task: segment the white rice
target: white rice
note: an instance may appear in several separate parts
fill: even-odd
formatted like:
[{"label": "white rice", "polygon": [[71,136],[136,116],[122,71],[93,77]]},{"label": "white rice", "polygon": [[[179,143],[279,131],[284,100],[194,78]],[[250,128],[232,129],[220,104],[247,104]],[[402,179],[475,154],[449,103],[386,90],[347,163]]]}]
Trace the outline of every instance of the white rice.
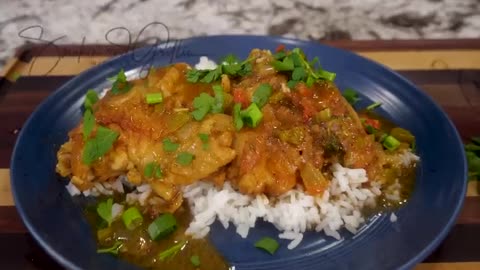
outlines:
[{"label": "white rice", "polygon": [[213,61],[209,59],[209,58],[205,56],[201,56],[198,63],[195,65],[195,69],[202,70],[211,70],[216,68],[217,66],[217,64]]},{"label": "white rice", "polygon": [[330,186],[321,198],[305,194],[300,187],[290,191],[281,196],[273,203],[263,195],[253,196],[244,195],[234,190],[227,181],[222,189],[218,190],[213,184],[205,182],[198,182],[184,188],[184,195],[190,206],[193,216],[193,220],[186,232],[194,238],[203,238],[211,225],[217,218],[224,227],[228,228],[230,223],[236,227],[236,231],[241,237],[246,238],[250,228],[254,228],[258,218],[274,225],[280,231],[278,238],[291,240],[288,248],[293,249],[302,241],[304,231],[311,230],[322,231],[327,235],[339,240],[341,236],[339,230],[344,227],[352,233],[356,233],[358,229],[365,221],[361,213],[361,209],[377,197],[381,192],[376,184],[369,188],[362,187],[362,184],[368,182],[365,169],[346,169],[338,164],[331,167],[334,176]]},{"label": "white rice", "polygon": [[396,213],[391,213],[390,218],[390,220],[392,223],[397,221],[398,218],[397,217],[395,214]]}]

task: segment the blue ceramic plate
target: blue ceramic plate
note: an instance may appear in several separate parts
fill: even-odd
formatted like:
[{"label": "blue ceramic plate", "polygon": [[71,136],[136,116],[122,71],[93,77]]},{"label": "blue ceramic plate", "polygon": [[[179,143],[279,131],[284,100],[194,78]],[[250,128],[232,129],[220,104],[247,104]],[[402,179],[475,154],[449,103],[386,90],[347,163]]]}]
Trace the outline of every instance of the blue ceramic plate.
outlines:
[{"label": "blue ceramic plate", "polygon": [[254,248],[254,241],[262,236],[277,236],[277,231],[268,224],[258,223],[247,239],[242,239],[231,229],[225,230],[219,224],[215,225],[209,237],[226,259],[238,269],[407,269],[422,261],[444,238],[454,223],[464,198],[466,187],[466,164],[461,141],[453,125],[442,110],[426,95],[412,84],[394,72],[378,64],[348,52],[311,42],[280,38],[256,36],[214,36],[189,39],[179,43],[171,43],[140,49],[112,59],[77,76],[61,87],[39,106],[22,129],[15,148],[11,165],[11,180],[16,206],[27,227],[39,243],[58,261],[67,268],[80,269],[137,269],[132,265],[110,256],[97,254],[94,239],[78,205],[73,202],[64,187],[64,182],[55,173],[56,153],[60,145],[67,140],[67,132],[80,122],[83,97],[87,90],[93,88],[99,90],[110,86],[106,78],[114,75],[123,67],[129,77],[147,69],[149,65],[162,66],[172,62],[196,63],[201,54],[216,60],[232,52],[243,58],[254,48],[275,49],[278,44],[285,44],[288,48],[301,47],[309,57],[318,56],[323,67],[337,73],[336,83],[341,90],[351,86],[361,93],[361,107],[378,100],[384,104],[377,112],[399,125],[412,131],[417,139],[418,153],[422,160],[418,170],[415,190],[407,205],[397,211],[398,222],[391,223],[387,214],[372,217],[356,236],[342,231],[343,240],[337,241],[318,233],[306,233],[303,242],[294,250],[287,250],[287,241],[280,241],[281,247],[273,257]]}]

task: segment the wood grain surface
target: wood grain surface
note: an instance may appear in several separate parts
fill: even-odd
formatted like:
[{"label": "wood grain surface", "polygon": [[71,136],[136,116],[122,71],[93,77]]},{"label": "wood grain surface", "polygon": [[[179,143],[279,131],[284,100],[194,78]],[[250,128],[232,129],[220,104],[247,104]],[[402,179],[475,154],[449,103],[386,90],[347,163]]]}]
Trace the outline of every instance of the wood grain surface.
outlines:
[{"label": "wood grain surface", "polygon": [[[63,269],[46,254],[31,237],[14,208],[14,202],[10,189],[9,166],[12,150],[19,131],[26,120],[38,104],[56,89],[77,74],[104,61],[110,57],[128,51],[128,47],[116,47],[100,45],[82,47],[74,45],[62,46],[54,50],[35,45],[20,48],[0,73],[0,118],[2,122],[0,131],[0,269]],[[433,98],[448,114],[464,139],[480,134],[480,40],[468,40],[460,41],[445,40],[447,41],[343,42],[335,42],[328,44],[350,50],[397,70]],[[441,246],[415,269],[422,270],[467,270],[480,269],[480,252],[477,248],[480,242],[480,202],[478,182],[470,182],[464,206],[455,226]],[[60,59],[55,69],[51,70],[52,63]]]}]

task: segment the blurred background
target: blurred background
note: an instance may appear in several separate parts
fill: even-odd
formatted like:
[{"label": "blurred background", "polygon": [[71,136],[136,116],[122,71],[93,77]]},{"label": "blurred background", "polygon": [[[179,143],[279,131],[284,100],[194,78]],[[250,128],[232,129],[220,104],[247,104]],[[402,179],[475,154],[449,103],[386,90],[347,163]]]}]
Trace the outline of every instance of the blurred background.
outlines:
[{"label": "blurred background", "polygon": [[378,0],[268,0],[262,1],[254,0],[232,1],[210,0],[110,0],[88,1],[19,0],[15,1],[0,0],[0,68],[4,65],[7,59],[12,56],[16,48],[27,42],[42,43],[53,42],[57,44],[102,44],[106,43],[125,44],[156,37],[162,40],[183,38],[202,35],[237,34],[277,35],[312,40],[319,40],[430,39],[480,38],[480,0],[394,0],[390,1]]}]

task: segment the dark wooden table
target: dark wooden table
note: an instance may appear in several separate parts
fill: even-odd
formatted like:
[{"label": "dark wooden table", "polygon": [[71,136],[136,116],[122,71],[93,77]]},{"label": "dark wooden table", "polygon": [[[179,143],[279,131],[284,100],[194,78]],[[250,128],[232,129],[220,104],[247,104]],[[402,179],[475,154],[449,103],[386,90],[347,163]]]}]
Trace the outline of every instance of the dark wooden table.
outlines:
[{"label": "dark wooden table", "polygon": [[[16,211],[10,190],[9,169],[10,157],[18,132],[25,121],[39,103],[61,85],[82,71],[98,64],[112,56],[127,51],[127,47],[96,45],[48,47],[34,44],[21,48],[0,73],[0,265],[0,269],[41,269],[50,270],[62,268],[41,249],[25,228]],[[476,135],[480,135],[480,40],[446,40],[442,41],[350,41],[329,43],[331,45],[347,49],[379,62],[394,69],[412,81],[436,100],[448,114],[464,139]],[[480,200],[477,182],[469,182],[465,204],[455,226],[441,246],[422,263],[416,269],[480,269]]]}]

